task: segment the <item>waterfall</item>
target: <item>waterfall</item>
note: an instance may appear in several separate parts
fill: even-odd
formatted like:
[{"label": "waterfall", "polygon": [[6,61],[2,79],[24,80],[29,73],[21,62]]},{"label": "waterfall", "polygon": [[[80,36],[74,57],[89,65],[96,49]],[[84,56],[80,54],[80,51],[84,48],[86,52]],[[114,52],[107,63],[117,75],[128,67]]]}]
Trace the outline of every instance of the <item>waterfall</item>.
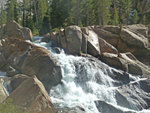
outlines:
[{"label": "waterfall", "polygon": [[[90,67],[88,64],[88,60],[84,58],[80,57],[77,57],[69,55],[64,54],[64,52],[60,53],[62,54],[56,55],[56,56],[61,63],[62,68],[63,72],[63,77],[62,84],[59,85],[54,88],[50,91],[50,95],[53,101],[57,104],[61,103],[60,108],[67,107],[84,106],[82,107],[87,109],[85,110],[90,113],[99,113],[95,105],[94,101],[98,100],[99,99],[110,102],[116,104],[114,97],[114,93],[113,90],[115,89],[112,84],[111,82],[113,81],[109,76],[105,76],[104,72],[103,72],[100,70],[90,68]],[[84,73],[86,73],[85,76],[83,76],[79,74],[77,74],[75,64],[78,62],[83,63],[84,67]],[[102,83],[95,83],[97,74],[101,79]]]},{"label": "waterfall", "polygon": [[[96,62],[91,61],[87,58],[77,56],[67,55],[62,49],[60,54],[55,53],[51,47],[51,43],[44,43],[37,40],[34,43],[39,46],[45,47],[47,49],[55,56],[60,63],[62,68],[63,76],[62,83],[56,86],[51,89],[50,94],[51,99],[55,106],[59,109],[76,107],[77,106],[84,108],[87,113],[99,113],[99,112],[96,106],[95,101],[100,100],[109,103],[109,104],[114,106],[125,112],[122,113],[150,113],[150,111],[148,110],[139,111],[133,110],[119,106],[117,104],[115,97],[115,93],[119,85],[117,85],[113,84],[118,82],[109,75],[113,74],[112,70],[114,70],[120,72],[120,70],[117,70],[110,67],[103,63],[102,62],[100,67]],[[140,78],[129,75],[129,79],[131,79],[131,83],[132,82],[140,80]]]}]

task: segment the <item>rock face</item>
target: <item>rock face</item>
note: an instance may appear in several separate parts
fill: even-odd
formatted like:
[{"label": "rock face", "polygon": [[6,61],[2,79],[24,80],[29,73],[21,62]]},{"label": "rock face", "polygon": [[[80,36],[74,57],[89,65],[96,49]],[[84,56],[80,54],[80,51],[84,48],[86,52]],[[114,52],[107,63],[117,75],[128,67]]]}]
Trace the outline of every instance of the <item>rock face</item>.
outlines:
[{"label": "rock face", "polygon": [[128,25],[127,28],[131,30],[135,33],[138,33],[146,37],[148,37],[148,27],[144,26],[146,25],[138,24],[134,24],[136,25]]},{"label": "rock face", "polygon": [[[139,24],[138,25],[120,26],[109,26],[111,25],[103,26],[99,26],[83,27],[81,28],[77,26],[70,26],[64,29],[62,29],[58,32],[54,32],[49,35],[47,35],[42,39],[46,41],[51,41],[55,42],[56,45],[63,48],[67,53],[75,55],[88,54],[101,59],[103,61],[109,65],[115,68],[137,75],[143,75],[146,77],[150,74],[150,70],[148,66],[150,65],[150,59],[149,61],[150,51],[150,44],[148,40],[148,28],[143,25]],[[134,57],[134,56],[138,59],[133,59],[129,57]],[[129,52],[132,54],[128,55],[125,53]]]},{"label": "rock face", "polygon": [[118,89],[115,96],[117,101],[118,105],[125,107],[127,107],[131,109],[136,110],[149,109],[150,105],[150,80],[148,79],[144,80],[142,80],[132,83],[125,85],[124,85],[119,88]]},{"label": "rock face", "polygon": [[0,79],[0,104],[7,98],[8,94],[7,94],[5,89],[2,83],[2,79]]},{"label": "rock face", "polygon": [[62,77],[61,74],[61,68],[59,64],[55,58],[49,51],[42,47],[36,46],[28,42],[18,39],[13,39],[9,38],[11,39],[4,39],[1,41],[2,45],[0,47],[1,54],[4,56],[6,63],[7,61],[8,66],[10,66],[17,70],[18,73],[22,73],[27,75],[29,76],[36,75],[40,81],[42,81],[47,89],[51,88],[49,87],[55,85],[56,85],[59,83],[60,83]]},{"label": "rock face", "polygon": [[[65,49],[69,54],[73,54],[78,55],[81,53],[84,53],[89,54],[98,58],[100,54],[104,52],[117,54],[119,53],[123,53],[130,52],[136,56],[139,60],[146,64],[149,64],[146,62],[150,62],[148,56],[150,55],[150,51],[149,47],[150,47],[148,35],[148,28],[143,25],[139,24],[138,25],[120,26],[97,26],[85,27],[81,28],[76,26],[70,26],[58,32],[51,33],[49,36],[47,35],[43,38],[43,42],[44,40],[47,42],[51,40],[57,43],[57,46],[59,46]],[[145,56],[141,55],[145,54]]]},{"label": "rock face", "polygon": [[[138,75],[149,78],[150,72],[150,58],[149,60],[150,52],[150,43],[149,39],[148,28],[142,25],[131,25],[129,26],[94,26],[86,27],[70,26],[60,30],[59,32],[55,32],[45,35],[42,41],[48,42],[52,41],[54,51],[59,54],[61,50],[57,47],[63,48],[68,54],[81,55],[85,57],[83,61],[78,61],[72,62],[77,76],[74,78],[75,82],[79,84],[84,91],[88,93],[94,92],[93,88],[90,88],[88,83],[93,82],[99,85],[103,84],[111,87],[112,86],[116,88],[113,93],[116,100],[117,105],[113,105],[108,102],[100,101],[95,102],[97,107],[100,112],[105,113],[135,113],[132,111],[125,111],[120,108],[116,106],[118,105],[135,110],[150,109],[150,91],[149,87],[150,81],[149,79],[140,79],[139,81],[135,81],[135,77],[131,77],[130,74],[137,76]],[[12,99],[14,105],[21,106],[22,110],[32,113],[56,113],[57,111],[54,107],[46,91],[49,91],[54,86],[59,84],[63,85],[64,82],[61,82],[62,76],[61,66],[51,52],[42,47],[37,46],[26,40],[32,40],[32,33],[28,28],[24,28],[19,25],[14,21],[5,25],[0,28],[0,71],[5,71],[10,78],[10,86],[9,92],[11,92],[10,96],[6,100],[10,98]],[[63,112],[74,113],[86,113],[85,109],[77,106],[71,109],[67,109]],[[2,84],[0,83],[0,98],[2,96],[2,100],[0,99],[0,103],[7,97],[6,93]],[[93,73],[91,73],[86,69],[93,68]],[[110,66],[105,65],[104,63],[108,64]],[[110,68],[109,66],[114,67],[115,68]],[[34,74],[37,77],[33,77]]]},{"label": "rock face", "polygon": [[65,39],[67,44],[67,48],[66,48],[69,53],[74,54],[80,54],[82,41],[82,33],[80,27],[76,26],[70,26],[66,28],[65,31],[65,35],[66,39]]},{"label": "rock face", "polygon": [[[77,75],[76,79],[75,79],[77,83],[81,83],[81,85],[85,91],[91,91],[90,87],[87,86],[89,85],[85,84],[92,78],[95,80],[93,81],[99,84],[103,83],[105,80],[103,82],[102,76],[103,76],[107,75],[114,80],[113,85],[114,83],[114,86],[122,85],[123,84],[127,84],[131,81],[133,80],[129,77],[129,73],[124,72],[122,71],[118,71],[115,69],[110,69],[108,65],[106,65],[102,62],[96,58],[95,58],[91,56],[85,56],[86,60],[86,64],[82,63],[82,61],[76,61],[74,65],[75,65],[76,69],[76,73]],[[86,69],[89,68],[94,69],[93,72],[92,76],[89,75],[89,70]],[[104,74],[104,75],[102,73],[98,74],[99,72],[99,70],[103,72]],[[108,83],[109,84],[107,81],[106,84]]]},{"label": "rock face", "polygon": [[42,40],[43,41],[47,42],[51,40],[52,41],[58,44],[56,44],[56,45],[63,48],[67,53],[75,55],[80,55],[82,53],[86,53],[90,54],[94,56],[99,56],[100,54],[99,42],[97,34],[94,32],[93,32],[91,28],[81,28],[77,26],[70,26],[64,29],[62,29],[58,32],[54,32],[49,35],[50,36],[46,35],[45,36]]},{"label": "rock face", "polygon": [[[115,103],[113,104],[106,101],[103,101],[99,100],[95,102],[97,107],[99,111],[99,112],[104,113],[138,113],[136,112],[145,109],[149,109],[150,105],[150,79],[142,79],[137,81],[132,82],[130,81],[129,83],[121,85],[118,87],[116,89],[114,93],[114,98],[116,101],[116,105]],[[123,107],[131,109],[129,110],[120,108]],[[120,106],[122,107],[119,107]]]},{"label": "rock face", "polygon": [[126,110],[128,111],[124,111],[120,108],[118,108],[113,105],[103,101],[97,101],[95,102],[97,107],[99,111],[99,112],[104,113],[135,113],[137,112],[130,111]]},{"label": "rock face", "polygon": [[56,112],[59,113],[87,113],[84,108],[83,108],[79,106],[75,106],[77,107],[69,108],[64,108],[63,110]]},{"label": "rock face", "polygon": [[55,113],[57,112],[52,103],[49,96],[41,82],[35,77],[31,77],[27,79],[22,82],[17,89],[13,91],[7,99],[12,99],[13,104],[21,107],[22,108],[22,112],[26,111],[32,113]]},{"label": "rock face", "polygon": [[139,61],[130,53],[123,53],[119,54],[119,56],[115,54],[105,53],[103,53],[102,60],[104,62],[109,65],[118,69],[120,69],[124,71],[131,73],[129,74],[138,75],[143,75],[144,77],[148,77],[150,74],[150,68]]},{"label": "rock face", "polygon": [[91,55],[96,56],[100,55],[100,51],[99,40],[97,34],[91,30],[89,30],[89,33],[87,41],[87,53],[89,53]]},{"label": "rock face", "polygon": [[123,27],[115,26],[103,26],[101,27],[97,26],[93,27],[93,29],[99,37],[103,38],[106,42],[112,45],[117,49],[119,53],[123,53],[130,52],[139,60],[144,63],[144,64],[149,65],[150,61],[149,59],[150,51],[150,45],[148,37],[148,28],[143,25],[131,25],[127,26],[121,26]]},{"label": "rock face", "polygon": [[5,38],[16,38],[24,40],[32,40],[32,33],[30,29],[25,27],[21,27],[19,24],[14,21],[9,22],[6,26],[5,24],[0,30],[0,38],[4,39]]},{"label": "rock face", "polygon": [[118,50],[110,44],[105,41],[104,39],[100,38],[99,37],[99,41],[101,54],[107,52],[107,53],[111,53],[118,54]]},{"label": "rock face", "polygon": [[19,85],[26,80],[30,78],[29,76],[21,74],[16,74],[18,75],[13,76],[10,81],[10,85],[9,89],[6,90],[9,90],[10,93],[14,91],[14,90],[18,88]]},{"label": "rock face", "polygon": [[148,46],[148,39],[142,35],[140,37],[139,35],[132,32],[128,29],[124,29],[124,27],[121,31],[121,37],[122,41],[126,42],[129,46],[136,46],[140,48],[144,48]]}]

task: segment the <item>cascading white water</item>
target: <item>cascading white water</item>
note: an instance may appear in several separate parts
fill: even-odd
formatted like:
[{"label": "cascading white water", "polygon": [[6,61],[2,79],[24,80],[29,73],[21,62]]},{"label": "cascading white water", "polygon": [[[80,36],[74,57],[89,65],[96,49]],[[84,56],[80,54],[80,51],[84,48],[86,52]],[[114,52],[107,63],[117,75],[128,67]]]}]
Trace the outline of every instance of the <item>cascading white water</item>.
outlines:
[{"label": "cascading white water", "polygon": [[[111,83],[112,79],[108,76],[104,76],[105,74],[100,70],[93,69],[86,65],[89,62],[84,58],[80,57],[76,57],[69,55],[65,55],[62,51],[62,53],[58,55],[54,55],[57,57],[61,64],[63,71],[63,79],[62,82],[64,83],[57,86],[51,90],[50,95],[52,99],[55,103],[61,103],[61,106],[59,106],[60,108],[67,107],[83,106],[83,108],[85,108],[88,113],[99,113],[95,105],[94,101],[98,100],[99,99],[103,100],[116,104],[114,97],[114,95],[113,88]],[[77,76],[75,69],[74,63],[79,61],[82,62],[86,67],[87,74],[84,79],[90,79],[85,82],[82,84],[86,85],[86,90],[88,90],[89,91],[85,91],[85,90],[75,79]],[[95,82],[95,76],[93,76],[97,74],[99,74],[103,80],[102,79],[103,83],[99,84]]]},{"label": "cascading white water", "polygon": [[[55,56],[60,63],[62,68],[63,76],[62,83],[53,88],[50,92],[50,96],[53,102],[56,106],[56,107],[61,109],[62,108],[68,107],[70,108],[74,107],[79,106],[83,107],[86,111],[88,113],[99,113],[99,112],[95,104],[96,99],[97,100],[101,100],[109,103],[113,105],[117,108],[119,108],[123,110],[123,111],[127,111],[130,109],[118,106],[115,97],[115,90],[118,88],[113,86],[113,84],[114,80],[110,77],[109,77],[107,72],[108,70],[103,70],[95,68],[93,68],[88,60],[88,59],[82,57],[78,57],[70,55],[66,55],[62,49],[60,54],[55,53],[52,49],[51,50],[50,44],[42,43],[39,42],[41,41],[36,41],[35,44],[46,48]],[[81,75],[77,73],[75,64],[77,63],[82,64],[83,67],[84,65],[84,76]],[[145,110],[141,111],[134,111],[137,113],[150,113],[150,111],[148,110]],[[97,76],[99,81],[101,82],[96,82]],[[108,68],[111,73],[112,68]],[[134,77],[132,77],[136,80],[138,78]],[[132,111],[134,110],[129,110]]]}]

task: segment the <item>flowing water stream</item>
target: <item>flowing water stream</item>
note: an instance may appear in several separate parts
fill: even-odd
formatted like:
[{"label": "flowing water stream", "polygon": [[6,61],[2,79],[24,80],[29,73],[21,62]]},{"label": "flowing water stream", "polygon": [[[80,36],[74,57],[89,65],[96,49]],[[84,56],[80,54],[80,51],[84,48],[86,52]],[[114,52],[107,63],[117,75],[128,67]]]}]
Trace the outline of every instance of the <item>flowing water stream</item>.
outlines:
[{"label": "flowing water stream", "polygon": [[[34,43],[39,46],[41,46],[49,50],[57,59],[60,63],[62,68],[63,76],[62,83],[53,88],[50,92],[50,96],[55,106],[59,109],[76,107],[77,106],[84,108],[87,113],[99,113],[99,112],[96,106],[95,101],[100,100],[109,103],[117,108],[121,109],[125,113],[150,113],[150,110],[136,111],[118,106],[115,97],[115,90],[119,87],[114,85],[115,80],[113,79],[108,75],[112,73],[112,68],[103,63],[102,64],[102,69],[100,68],[96,62],[95,63],[91,63],[87,58],[69,55],[65,54],[63,50],[62,49],[60,54],[55,53],[51,47],[51,43],[46,43],[40,42],[40,37],[34,37]],[[131,77],[133,81],[131,82],[137,81],[140,79],[136,77],[132,77],[130,74],[130,79]],[[118,71],[120,70],[115,70]],[[127,111],[132,111],[130,112]]]}]

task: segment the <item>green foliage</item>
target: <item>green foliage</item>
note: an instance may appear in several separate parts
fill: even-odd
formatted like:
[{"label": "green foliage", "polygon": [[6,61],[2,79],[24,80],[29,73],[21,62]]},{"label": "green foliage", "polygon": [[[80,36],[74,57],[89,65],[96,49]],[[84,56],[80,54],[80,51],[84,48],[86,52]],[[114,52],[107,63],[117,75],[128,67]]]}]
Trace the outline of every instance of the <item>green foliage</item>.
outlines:
[{"label": "green foliage", "polygon": [[97,6],[98,4],[97,9],[98,7],[98,12],[99,18],[98,16],[99,20],[99,24],[102,25],[108,24],[108,23],[110,19],[109,6],[110,8],[110,0],[98,0]]},{"label": "green foliage", "polygon": [[51,6],[51,20],[52,30],[54,28],[61,27],[65,26],[67,21],[69,22],[68,18],[69,16],[71,2],[70,4],[71,1],[69,0],[53,0]]},{"label": "green foliage", "polygon": [[55,28],[50,31],[52,32],[59,32],[61,30],[59,28]]},{"label": "green foliage", "polygon": [[6,23],[7,21],[6,22],[7,18],[6,20],[7,16],[6,9],[5,11],[1,5],[1,12],[0,21],[0,25],[2,25]]},{"label": "green foliage", "polygon": [[129,24],[130,15],[132,10],[132,1],[130,0],[119,0],[119,7],[118,5],[119,9],[119,17],[120,23],[127,24]]},{"label": "green foliage", "polygon": [[148,25],[148,20],[145,14],[143,17],[142,23],[146,25],[147,23]]},{"label": "green foliage", "polygon": [[81,18],[82,18],[81,12],[81,8],[82,2],[84,0],[72,0],[71,3],[72,8],[71,9],[69,14],[69,18],[71,23],[79,26],[82,26]]},{"label": "green foliage", "polygon": [[134,10],[132,20],[133,24],[137,24],[139,19],[138,13],[137,10]]},{"label": "green foliage", "polygon": [[118,12],[116,7],[114,7],[114,10],[112,22],[113,25],[118,25],[119,23],[119,19]]},{"label": "green foliage", "polygon": [[84,19],[83,23],[85,26],[90,25],[95,25],[97,21],[96,22],[96,18],[95,11],[96,11],[94,5],[94,1],[92,0],[86,0],[88,1],[83,4],[84,10],[83,8],[82,12],[84,16],[83,17],[83,21]]},{"label": "green foliage", "polygon": [[18,8],[18,4],[17,0],[11,0],[7,1],[7,22],[14,20],[18,22],[19,17],[19,13],[18,10],[19,12]]},{"label": "green foliage", "polygon": [[123,24],[129,24],[142,23],[148,25],[150,25],[149,18],[150,20],[150,8],[148,4],[150,3],[149,0],[22,0],[22,2],[18,2],[18,0],[8,0],[5,6],[1,7],[0,14],[0,25],[4,24],[12,20],[14,20],[22,24],[23,26],[31,28],[33,34],[38,35],[38,34],[42,35],[56,28],[59,28],[71,25],[85,26],[94,25],[105,25],[110,24],[114,25]]},{"label": "green foliage", "polygon": [[7,99],[9,100],[5,101],[1,104],[0,105],[0,113],[21,113],[21,108],[12,104],[12,100],[11,99]]}]

